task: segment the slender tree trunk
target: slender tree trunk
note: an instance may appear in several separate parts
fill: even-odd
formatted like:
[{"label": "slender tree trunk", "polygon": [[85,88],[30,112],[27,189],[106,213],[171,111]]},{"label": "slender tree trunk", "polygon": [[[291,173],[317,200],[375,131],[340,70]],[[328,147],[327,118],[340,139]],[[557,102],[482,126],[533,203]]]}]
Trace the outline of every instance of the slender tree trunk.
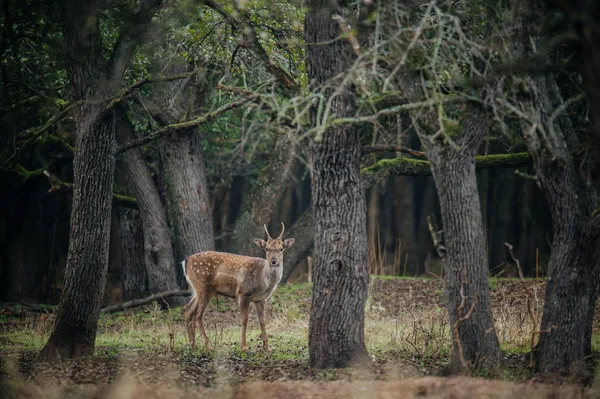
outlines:
[{"label": "slender tree trunk", "polygon": [[[159,194],[148,167],[139,148],[136,148],[125,152],[121,155],[119,165],[126,175],[128,183],[136,198],[143,229],[143,240],[144,246],[142,262],[145,266],[145,275],[147,283],[147,290],[151,293],[165,292],[180,288],[177,278],[179,271],[175,262],[166,215]],[[117,129],[117,140],[122,143],[132,141],[134,137],[131,125],[123,111],[119,110]],[[168,300],[170,305],[183,305],[184,299],[176,296]],[[132,283],[124,281],[124,285]]]},{"label": "slender tree trunk", "polygon": [[229,244],[230,252],[250,256],[262,256],[263,251],[254,244],[253,239],[263,237],[264,233],[263,225],[269,223],[273,216],[286,188],[292,180],[292,173],[297,162],[295,143],[287,136],[282,136],[277,138],[269,163],[261,173],[257,181],[251,188],[243,203],[241,211],[236,220],[231,240]]},{"label": "slender tree trunk", "polygon": [[[314,281],[309,331],[309,353],[310,365],[315,368],[344,367],[354,361],[368,357],[364,342],[364,311],[368,290],[368,256],[366,218],[366,200],[360,172],[361,148],[358,128],[345,126],[327,129],[323,134],[321,141],[313,141],[309,150],[312,195],[315,224]],[[330,0],[309,0],[306,4],[308,8],[305,18],[305,40],[307,44],[307,68],[311,90],[319,90],[338,74],[343,73],[350,63],[346,41],[336,40],[340,34],[339,27],[332,17],[337,10]],[[353,95],[351,87],[344,87],[332,101],[332,113],[338,117],[350,115],[355,108]],[[317,123],[315,109],[311,114],[312,124]],[[324,91],[326,99],[334,92],[329,89]]]},{"label": "slender tree trunk", "polygon": [[141,218],[139,210],[123,207],[119,207],[118,211],[119,215],[120,231],[121,257],[121,273],[122,301],[126,301],[145,297],[149,295],[146,267],[144,260],[144,237]]},{"label": "slender tree trunk", "polygon": [[472,368],[495,368],[501,363],[502,355],[494,328],[489,295],[488,276],[489,266],[486,250],[485,235],[475,173],[475,155],[488,129],[486,115],[473,106],[464,118],[459,145],[460,149],[456,149],[445,143],[423,140],[431,166],[440,202],[446,250],[446,255],[443,259],[445,284],[446,288],[445,293],[453,339],[453,364],[457,369]]},{"label": "slender tree trunk", "polygon": [[191,255],[200,252],[214,249],[214,237],[211,206],[210,206],[201,139],[195,128],[178,133],[176,136],[162,139],[160,148],[164,175],[167,188],[167,200],[174,237],[175,256],[178,260],[182,260]]},{"label": "slender tree trunk", "polygon": [[[419,247],[417,244],[417,230],[415,224],[418,220],[414,205],[413,192],[415,186],[414,177],[409,177],[399,176],[394,178],[394,182],[393,193],[394,197],[393,202],[393,209],[395,225],[395,237],[400,240],[402,251],[402,255],[400,259],[400,271],[402,271],[406,262],[407,270],[417,273],[423,269],[418,264],[419,257],[418,252]],[[424,246],[425,242],[420,244]],[[421,198],[421,202],[425,198]]]}]

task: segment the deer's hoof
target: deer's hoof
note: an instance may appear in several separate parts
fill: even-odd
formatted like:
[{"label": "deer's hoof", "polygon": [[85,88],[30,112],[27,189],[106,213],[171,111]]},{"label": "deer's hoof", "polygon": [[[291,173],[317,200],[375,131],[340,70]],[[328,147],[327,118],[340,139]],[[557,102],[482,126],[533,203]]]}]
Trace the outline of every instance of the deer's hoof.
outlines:
[{"label": "deer's hoof", "polygon": [[241,349],[242,351],[247,352],[248,350],[248,346],[242,346]]},{"label": "deer's hoof", "polygon": [[264,348],[263,346],[263,350],[269,353],[273,351],[272,350],[269,346],[265,346]]}]

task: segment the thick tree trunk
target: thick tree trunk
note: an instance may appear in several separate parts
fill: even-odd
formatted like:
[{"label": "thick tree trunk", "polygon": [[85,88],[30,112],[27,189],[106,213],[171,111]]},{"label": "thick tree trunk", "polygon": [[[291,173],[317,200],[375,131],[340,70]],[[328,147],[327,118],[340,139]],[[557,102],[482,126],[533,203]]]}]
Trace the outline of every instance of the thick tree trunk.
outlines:
[{"label": "thick tree trunk", "polygon": [[295,143],[287,136],[279,136],[268,164],[261,173],[257,181],[251,188],[243,203],[241,211],[236,220],[229,247],[230,252],[248,256],[263,256],[263,251],[254,244],[253,238],[260,238],[264,236],[263,224],[268,224],[272,218],[286,188],[292,180],[292,173],[297,162]]},{"label": "thick tree trunk", "polygon": [[62,28],[67,72],[75,101],[84,101],[75,114],[77,140],[74,161],[74,177],[69,249],[67,259],[65,282],[53,331],[40,356],[47,359],[72,357],[93,354],[98,318],[107,278],[112,200],[112,189],[115,166],[116,145],[115,140],[115,121],[113,111],[106,110],[106,104],[98,102],[114,95],[128,66],[138,42],[157,9],[162,6],[162,0],[149,0],[141,3],[137,13],[124,23],[108,62],[104,57],[105,48],[102,43],[98,20],[103,10],[98,0],[84,1],[65,1],[62,5]]},{"label": "thick tree trunk", "polygon": [[[596,157],[574,159],[573,154],[582,148],[578,145],[590,139],[583,128],[577,132],[551,117],[551,110],[561,102],[560,95],[551,76],[539,76],[526,77],[527,107],[533,110],[535,121],[522,121],[529,151],[532,155],[537,177],[550,207],[553,225],[553,235],[540,336],[535,353],[536,365],[539,371],[546,373],[565,373],[577,375],[585,374],[585,355],[590,345],[587,341],[594,306],[597,277],[597,267],[600,254],[594,229],[588,228],[588,219],[598,200],[598,162]],[[525,3],[515,2],[517,33],[514,43],[514,56],[519,57],[534,54],[535,50],[532,45],[531,32],[538,32],[543,25],[547,6],[542,0],[531,0]],[[588,96],[591,105],[595,100]],[[593,122],[595,112],[590,112]],[[534,38],[533,43],[540,41]],[[513,85],[519,87],[520,82]],[[530,128],[535,123],[535,129]]]},{"label": "thick tree trunk", "polygon": [[573,165],[567,166],[564,159],[551,159],[551,153],[534,151],[537,173],[549,203],[554,226],[552,248],[548,268],[548,275],[539,343],[536,349],[536,363],[539,370],[546,373],[567,372],[578,375],[584,371],[586,326],[591,294],[588,280],[591,276],[591,265],[585,262],[582,231],[583,219],[578,203]]},{"label": "thick tree trunk", "polygon": [[173,229],[175,253],[177,260],[182,260],[191,255],[200,252],[214,249],[214,237],[212,217],[212,211],[209,199],[201,139],[195,129],[191,129],[180,132],[172,137],[162,139],[160,148],[164,177],[167,188],[167,199],[171,224]]},{"label": "thick tree trunk", "polygon": [[53,332],[40,354],[42,359],[68,358],[93,354],[97,323],[107,278],[112,197],[112,189],[116,148],[112,116],[107,115],[98,120],[102,110],[97,107],[91,109],[84,107],[77,117],[77,150],[74,161],[74,183],[69,250],[66,268],[65,283]]},{"label": "thick tree trunk", "polygon": [[502,355],[494,328],[489,295],[488,276],[489,267],[486,250],[485,235],[475,173],[475,154],[488,128],[485,114],[474,107],[467,111],[460,136],[459,149],[455,149],[448,144],[440,142],[430,143],[426,137],[423,141],[431,166],[440,202],[446,251],[446,255],[443,259],[446,301],[453,338],[453,364],[457,369],[474,368],[495,368],[501,363]]},{"label": "thick tree trunk", "polygon": [[120,207],[118,209],[120,232],[121,262],[121,275],[122,301],[126,301],[144,297],[148,295],[148,286],[146,268],[144,260],[144,238],[142,224],[139,211],[135,209]]},{"label": "thick tree trunk", "polygon": [[[313,275],[314,281],[309,331],[309,363],[314,368],[344,367],[352,362],[369,358],[364,343],[364,311],[368,290],[368,256],[366,218],[366,200],[360,172],[361,148],[358,129],[354,127],[338,127],[325,130],[320,142],[313,141],[309,150],[311,181],[314,216],[316,227]],[[340,32],[338,24],[331,18],[337,11],[330,0],[309,0],[306,4],[308,8],[305,19],[305,40],[307,44],[307,68],[311,90],[318,90],[347,68],[349,55],[346,43],[338,39]],[[332,101],[332,113],[338,117],[350,115],[355,108],[353,94],[350,87],[344,87]],[[311,114],[313,124],[317,123],[315,109]],[[326,97],[333,95],[331,89],[323,91]]]},{"label": "thick tree trunk", "polygon": [[[140,148],[136,148],[123,153],[120,157],[119,166],[124,172],[129,186],[136,198],[143,229],[143,257],[141,261],[145,269],[146,288],[148,292],[155,293],[180,289],[177,278],[179,270],[176,265],[172,247],[170,233],[164,208],[161,202],[158,190],[153,180]],[[120,110],[117,121],[117,138],[120,143],[132,141],[134,137],[130,123],[124,113]],[[170,305],[183,305],[183,299],[179,297],[174,297],[169,300]],[[136,283],[136,281],[127,281],[123,280],[124,287]],[[130,273],[123,276],[125,277],[135,276]]]},{"label": "thick tree trunk", "polygon": [[[540,128],[552,135],[550,140],[536,134],[527,135],[527,144],[533,158],[537,176],[550,208],[553,225],[553,235],[540,337],[535,356],[537,368],[543,373],[567,373],[575,375],[585,375],[585,354],[591,347],[589,330],[597,296],[597,288],[593,285],[598,281],[597,268],[600,251],[595,230],[587,228],[586,222],[597,200],[597,180],[593,176],[598,167],[597,161],[575,161],[564,134],[557,125],[551,133],[549,113],[551,106],[548,85],[552,83],[545,77],[537,77],[526,80],[540,123]],[[577,137],[571,137],[571,145],[577,145]]]}]

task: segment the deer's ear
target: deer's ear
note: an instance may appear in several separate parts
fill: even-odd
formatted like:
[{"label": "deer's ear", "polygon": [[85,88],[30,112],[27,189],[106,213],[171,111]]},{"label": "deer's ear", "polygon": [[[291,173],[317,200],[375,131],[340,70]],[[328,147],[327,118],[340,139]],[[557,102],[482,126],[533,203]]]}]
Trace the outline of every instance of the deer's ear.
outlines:
[{"label": "deer's ear", "polygon": [[258,247],[262,249],[266,249],[267,244],[266,243],[264,240],[258,238],[254,238],[254,242]]},{"label": "deer's ear", "polygon": [[291,238],[283,241],[283,248],[284,250],[290,247],[294,244],[295,240],[295,238]]}]

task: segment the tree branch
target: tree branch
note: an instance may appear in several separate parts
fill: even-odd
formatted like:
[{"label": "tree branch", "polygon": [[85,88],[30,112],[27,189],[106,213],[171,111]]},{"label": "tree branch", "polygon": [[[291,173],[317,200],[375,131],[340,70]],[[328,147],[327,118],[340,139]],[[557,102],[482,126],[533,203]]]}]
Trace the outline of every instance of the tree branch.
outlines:
[{"label": "tree branch", "polygon": [[162,83],[177,80],[189,78],[193,76],[202,70],[202,68],[199,68],[194,71],[178,74],[167,76],[160,76],[154,77],[148,76],[133,84],[123,89],[120,95],[112,99],[107,106],[107,110],[113,109],[117,105],[119,104],[132,93],[137,89],[146,84],[155,83]]},{"label": "tree branch", "polygon": [[426,154],[423,152],[411,149],[403,146],[397,145],[373,145],[369,146],[364,146],[362,150],[363,155],[364,155],[376,152],[399,152],[406,153],[412,155],[416,157],[426,157]]},{"label": "tree branch", "polygon": [[168,298],[174,296],[190,296],[191,292],[184,290],[173,290],[170,291],[159,293],[145,298],[133,300],[122,303],[115,305],[108,306],[101,309],[101,313],[107,313],[114,312],[140,306],[151,303],[155,301]]},{"label": "tree branch", "polygon": [[[50,187],[47,193],[71,193],[73,190],[73,184],[61,180],[57,177],[48,171],[44,169],[43,173],[48,179],[50,183]],[[117,206],[121,206],[136,209],[138,208],[136,199],[122,194],[113,193],[113,204]]]},{"label": "tree branch", "polygon": [[139,10],[130,20],[123,23],[120,30],[119,36],[113,48],[110,59],[111,73],[113,82],[119,82],[129,64],[136,48],[142,39],[144,33],[156,12],[163,6],[165,0],[141,0],[139,6]]},{"label": "tree branch", "polygon": [[[392,159],[383,159],[368,167],[362,169],[361,173],[366,180],[370,183],[380,180],[390,175],[406,175],[410,176],[425,175],[431,175],[430,162],[423,160],[419,160],[407,158],[394,158]],[[515,153],[513,154],[499,154],[475,157],[476,168],[479,169],[523,166],[532,164],[532,160],[528,153]]]},{"label": "tree branch", "polygon": [[179,123],[170,124],[152,133],[145,137],[120,146],[117,151],[117,155],[126,151],[149,143],[173,132],[201,125],[214,119],[221,114],[233,109],[238,108],[260,96],[258,94],[254,94],[245,98],[232,102],[193,120]]},{"label": "tree branch", "polygon": [[265,49],[261,44],[258,38],[255,27],[251,20],[249,15],[241,10],[237,1],[233,2],[235,8],[240,17],[234,16],[226,12],[219,4],[212,0],[205,0],[204,4],[217,12],[226,18],[233,25],[243,25],[243,33],[253,49],[255,54],[263,64],[267,71],[273,75],[284,87],[293,92],[297,91],[299,87],[295,81],[282,67],[278,65],[270,58]]}]

